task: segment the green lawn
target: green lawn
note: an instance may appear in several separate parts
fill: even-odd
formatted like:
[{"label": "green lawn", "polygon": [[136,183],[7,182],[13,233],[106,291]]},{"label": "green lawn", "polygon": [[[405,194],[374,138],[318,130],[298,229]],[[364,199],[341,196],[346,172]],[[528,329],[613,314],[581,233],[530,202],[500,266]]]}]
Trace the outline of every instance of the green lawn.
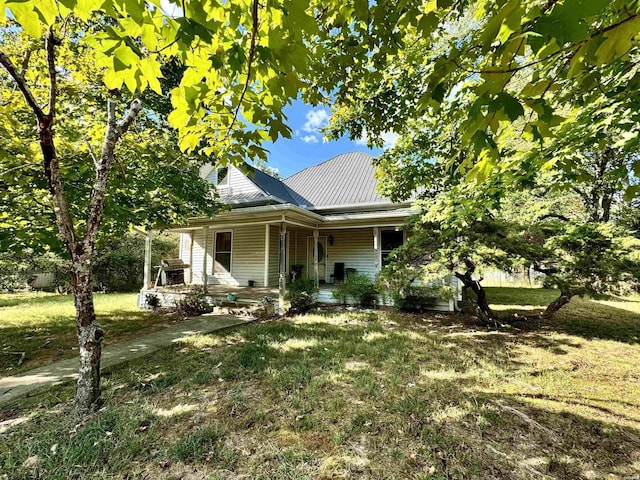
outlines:
[{"label": "green lawn", "polygon": [[[616,340],[629,343],[640,343],[640,294],[630,297],[623,298],[617,297],[604,297],[596,299],[574,297],[568,305],[562,308],[553,321],[544,329],[552,329],[587,338],[596,338]],[[560,294],[556,289],[497,288],[487,288],[487,294],[493,308],[498,311],[531,313],[532,310],[541,310]]]},{"label": "green lawn", "polygon": [[[640,320],[636,301],[621,305],[582,300],[574,305],[555,323],[540,331],[526,333],[494,332],[472,326],[459,317],[446,315],[348,314],[317,314],[254,324],[196,337],[104,374],[105,409],[80,422],[72,413],[73,385],[54,388],[0,411],[0,467],[11,479],[32,478],[150,479],[163,478],[331,479],[335,478],[428,479],[630,478],[640,473],[640,348],[634,327]],[[554,292],[491,290],[504,309],[526,309],[526,303],[537,305]],[[601,333],[615,329],[615,340]],[[590,324],[592,332],[579,333]]]},{"label": "green lawn", "polygon": [[[0,294],[0,377],[15,374],[54,361],[75,356],[78,352],[74,317],[75,313],[72,296],[43,293]],[[176,317],[141,311],[136,305],[136,294],[96,294],[94,298],[98,322],[106,329],[106,343],[122,341],[141,333],[147,333],[177,321]]]}]

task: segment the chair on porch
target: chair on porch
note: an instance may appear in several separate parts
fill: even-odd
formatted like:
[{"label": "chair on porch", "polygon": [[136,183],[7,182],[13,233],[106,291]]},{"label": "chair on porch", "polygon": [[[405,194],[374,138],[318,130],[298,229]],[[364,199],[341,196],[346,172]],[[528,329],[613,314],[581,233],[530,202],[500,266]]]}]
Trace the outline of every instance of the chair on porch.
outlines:
[{"label": "chair on porch", "polygon": [[336,262],[334,265],[334,273],[330,275],[330,279],[331,283],[341,283],[344,281],[345,275],[345,263],[341,262]]}]

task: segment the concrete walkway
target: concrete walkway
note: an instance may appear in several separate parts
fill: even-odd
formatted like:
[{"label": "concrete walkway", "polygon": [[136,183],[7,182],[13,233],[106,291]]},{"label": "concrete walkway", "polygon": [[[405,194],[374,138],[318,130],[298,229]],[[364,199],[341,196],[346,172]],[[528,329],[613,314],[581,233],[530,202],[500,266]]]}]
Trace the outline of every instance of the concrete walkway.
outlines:
[{"label": "concrete walkway", "polygon": [[[132,340],[110,346],[107,341],[103,347],[101,365],[103,369],[129,361],[149,354],[191,335],[207,333],[250,322],[252,319],[243,318],[227,315],[204,315]],[[41,388],[55,385],[67,381],[76,379],[79,366],[79,358],[72,358],[34,369],[21,375],[0,378],[0,405],[8,402]]]}]

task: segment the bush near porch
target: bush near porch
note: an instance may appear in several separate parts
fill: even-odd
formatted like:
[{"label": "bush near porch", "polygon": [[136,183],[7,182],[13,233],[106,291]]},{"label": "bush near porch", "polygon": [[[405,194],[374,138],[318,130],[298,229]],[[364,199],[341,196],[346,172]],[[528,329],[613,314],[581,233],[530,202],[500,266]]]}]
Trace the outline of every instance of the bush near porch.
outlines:
[{"label": "bush near porch", "polygon": [[[441,314],[400,315],[389,312],[309,315],[249,325],[209,335],[201,335],[104,374],[106,408],[79,423],[72,410],[73,385],[57,387],[0,412],[0,470],[12,478],[240,478],[275,479],[360,478],[488,478],[529,479],[625,478],[640,472],[640,338],[640,298],[573,301],[554,324],[540,331],[518,334],[479,329],[456,316]],[[524,311],[544,304],[553,290],[491,289],[499,308]]]}]

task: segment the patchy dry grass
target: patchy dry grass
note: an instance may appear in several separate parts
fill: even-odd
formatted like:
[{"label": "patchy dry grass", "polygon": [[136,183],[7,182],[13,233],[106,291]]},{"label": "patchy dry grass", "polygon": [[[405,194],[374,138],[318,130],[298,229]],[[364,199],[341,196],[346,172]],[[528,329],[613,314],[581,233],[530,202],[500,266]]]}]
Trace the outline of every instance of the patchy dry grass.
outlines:
[{"label": "patchy dry grass", "polygon": [[[597,299],[574,297],[569,304],[561,309],[551,324],[551,328],[575,335],[590,338],[610,339],[630,343],[640,343],[640,294],[629,297],[601,297]],[[487,288],[487,296],[493,308],[511,313],[517,311],[530,311],[542,310],[554,299],[560,294],[557,290],[545,289],[505,288]]]},{"label": "patchy dry grass", "polygon": [[556,326],[540,332],[518,334],[483,330],[465,324],[458,317],[441,315],[403,316],[392,314],[320,314],[250,325],[192,339],[107,373],[104,378],[106,408],[80,423],[72,414],[73,385],[52,389],[3,411],[5,432],[0,434],[0,469],[11,478],[109,478],[146,479],[165,478],[330,479],[334,478],[503,479],[555,478],[560,479],[623,478],[640,473],[640,346],[634,341],[620,341],[569,334]]},{"label": "patchy dry grass", "polygon": [[[75,312],[72,296],[35,292],[37,293],[0,294],[0,377],[14,374],[59,360],[77,355],[77,344],[75,324]],[[111,343],[123,341],[139,334],[148,333],[176,322],[177,317],[142,311],[136,306],[136,294],[96,294],[94,298],[98,321],[106,329],[106,342]]]}]

